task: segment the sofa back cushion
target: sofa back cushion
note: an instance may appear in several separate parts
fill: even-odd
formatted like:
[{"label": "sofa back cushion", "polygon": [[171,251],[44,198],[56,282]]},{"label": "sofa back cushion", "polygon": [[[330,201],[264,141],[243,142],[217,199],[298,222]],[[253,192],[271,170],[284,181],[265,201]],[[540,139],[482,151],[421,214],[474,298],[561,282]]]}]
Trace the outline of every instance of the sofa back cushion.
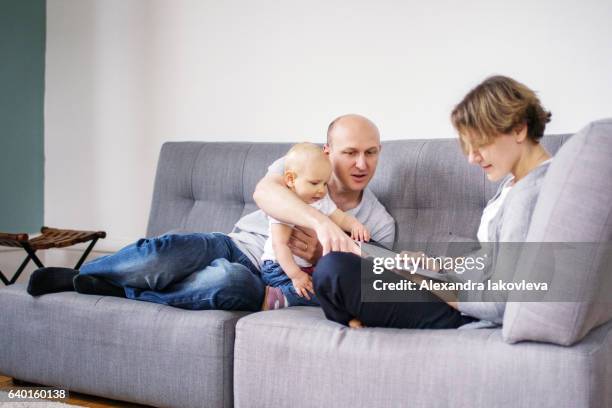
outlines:
[{"label": "sofa back cushion", "polygon": [[[384,141],[378,168],[370,187],[397,222],[396,244],[412,242],[452,241],[456,237],[474,240],[484,206],[498,186],[487,181],[483,172],[475,166],[470,166],[460,150],[457,139],[443,139]],[[286,143],[246,143],[170,142],[163,145],[158,164],[147,235],[154,236],[173,230],[193,232],[230,231],[239,218],[257,209],[252,197],[256,184],[273,161],[284,155],[291,145]],[[545,136],[543,143],[553,154],[569,136]]]},{"label": "sofa back cushion", "polygon": [[159,235],[172,230],[179,230],[187,232],[230,232],[237,220],[243,216],[257,209],[253,201],[252,196],[256,183],[267,172],[267,167],[275,159],[284,155],[291,145],[281,143],[167,142],[162,147],[158,163],[153,196],[147,231],[149,237]]},{"label": "sofa back cushion", "polygon": [[549,292],[558,295],[552,301],[528,302],[518,302],[517,294],[510,294],[504,317],[503,334],[505,340],[512,343],[524,340],[544,341],[564,345],[570,345],[582,339],[591,329],[612,319],[612,259],[610,255],[612,243],[612,118],[592,123],[570,139],[555,157],[544,180],[527,238],[527,242],[562,243],[575,243],[567,246],[566,254],[572,254],[563,262],[554,261],[525,251],[517,263],[517,280],[525,279],[529,281],[534,275],[552,277]]}]

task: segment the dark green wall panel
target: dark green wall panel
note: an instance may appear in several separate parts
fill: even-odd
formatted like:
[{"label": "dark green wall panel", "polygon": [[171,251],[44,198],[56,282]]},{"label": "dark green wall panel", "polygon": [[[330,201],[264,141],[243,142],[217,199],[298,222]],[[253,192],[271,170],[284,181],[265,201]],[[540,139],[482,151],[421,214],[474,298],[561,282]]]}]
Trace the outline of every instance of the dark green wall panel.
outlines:
[{"label": "dark green wall panel", "polygon": [[36,232],[43,223],[44,197],[44,87],[46,20],[46,0],[0,0],[0,189],[1,193],[0,206],[0,231],[27,232]]}]

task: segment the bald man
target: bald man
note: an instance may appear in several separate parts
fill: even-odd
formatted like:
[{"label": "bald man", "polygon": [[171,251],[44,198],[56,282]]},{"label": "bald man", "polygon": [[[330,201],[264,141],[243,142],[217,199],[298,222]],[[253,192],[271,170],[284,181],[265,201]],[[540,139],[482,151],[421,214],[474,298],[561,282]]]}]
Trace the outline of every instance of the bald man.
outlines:
[{"label": "bald man", "polygon": [[[395,236],[395,224],[393,219],[367,186],[375,173],[381,149],[379,130],[370,120],[360,115],[350,114],[338,117],[329,124],[327,135],[327,142],[323,149],[329,156],[333,168],[333,172],[328,188],[330,196],[340,210],[347,212],[355,217],[369,229],[373,240],[383,244],[392,244]],[[331,251],[356,252],[355,244],[346,234],[327,217],[304,203],[284,186],[282,175],[283,160],[279,159],[270,166],[268,174],[258,183],[253,198],[262,210],[273,218],[302,227],[295,229],[290,244],[295,254],[315,264],[320,256]]]},{"label": "bald man", "polygon": [[[79,271],[68,268],[41,268],[32,274],[27,291],[34,296],[61,291],[75,290],[81,293],[124,297],[196,310],[261,310],[266,289],[260,274],[260,262],[268,232],[268,220],[261,210],[240,218],[231,234],[210,233],[169,234],[137,241],[115,253],[85,263]],[[392,242],[395,234],[394,221],[366,186],[374,174],[380,150],[378,130],[369,120],[357,115],[345,115],[333,121],[328,128],[328,142],[325,147],[333,166],[333,174],[328,187],[330,195],[338,207],[354,216],[368,228],[373,239],[382,242]],[[284,165],[282,157],[271,165],[267,175],[259,182],[255,196],[258,204],[280,221],[296,224],[289,245],[294,254],[315,264],[324,251],[353,249],[354,242],[328,218],[304,203],[282,184],[278,186],[277,181],[282,179]]]}]

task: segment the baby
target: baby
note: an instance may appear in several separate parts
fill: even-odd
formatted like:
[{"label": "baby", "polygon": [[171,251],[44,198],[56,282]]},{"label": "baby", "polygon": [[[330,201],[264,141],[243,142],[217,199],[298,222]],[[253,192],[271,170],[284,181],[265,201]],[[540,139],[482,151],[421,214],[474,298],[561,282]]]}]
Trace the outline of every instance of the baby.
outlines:
[{"label": "baby", "polygon": [[[267,286],[262,310],[267,310],[299,305],[318,306],[319,303],[315,296],[311,276],[313,268],[309,262],[292,254],[288,244],[292,231],[293,225],[289,225],[269,217],[269,237],[264,245],[262,277]],[[370,237],[368,230],[354,217],[338,209],[327,193],[327,185],[332,173],[332,167],[328,157],[319,146],[311,143],[301,143],[293,146],[285,156],[284,169],[284,184],[290,189],[303,201],[326,215],[343,230],[350,233],[353,239],[361,241],[369,241]]]}]

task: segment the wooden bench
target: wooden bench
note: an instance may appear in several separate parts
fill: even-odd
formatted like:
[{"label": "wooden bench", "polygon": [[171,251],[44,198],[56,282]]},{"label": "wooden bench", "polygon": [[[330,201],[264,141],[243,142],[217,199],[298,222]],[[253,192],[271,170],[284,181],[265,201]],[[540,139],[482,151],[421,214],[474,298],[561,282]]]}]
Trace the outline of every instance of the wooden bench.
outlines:
[{"label": "wooden bench", "polygon": [[96,243],[98,239],[106,237],[106,232],[102,231],[86,231],[63,229],[51,228],[42,226],[41,230],[41,234],[31,239],[27,233],[20,233],[16,234],[6,233],[0,233],[0,246],[15,247],[24,249],[28,254],[13,276],[10,280],[0,271],[0,280],[6,285],[11,285],[16,281],[31,259],[40,268],[45,267],[36,255],[36,251],[54,248],[62,248],[71,246],[80,243],[91,241],[91,242],[73,269],[79,269],[86,258]]}]

